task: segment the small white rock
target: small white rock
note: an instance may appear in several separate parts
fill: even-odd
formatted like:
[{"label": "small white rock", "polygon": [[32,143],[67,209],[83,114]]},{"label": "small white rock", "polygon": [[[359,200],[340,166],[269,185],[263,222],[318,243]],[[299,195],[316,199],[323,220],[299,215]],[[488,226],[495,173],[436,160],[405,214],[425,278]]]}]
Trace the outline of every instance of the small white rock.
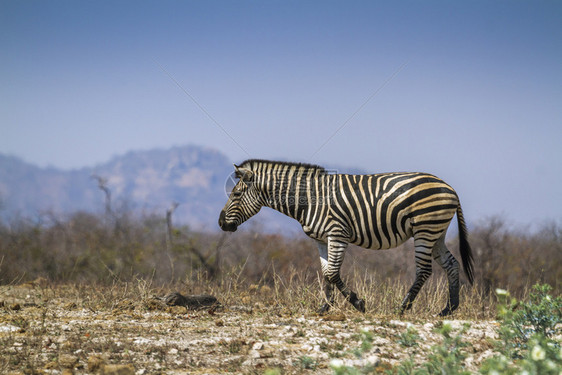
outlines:
[{"label": "small white rock", "polygon": [[20,328],[12,325],[0,325],[0,332],[16,332],[20,330]]},{"label": "small white rock", "polygon": [[343,360],[339,359],[334,359],[330,361],[330,367],[337,369],[338,369],[345,365],[344,364]]},{"label": "small white rock", "polygon": [[340,332],[335,335],[335,337],[338,339],[349,339],[352,335],[350,333],[344,332]]},{"label": "small white rock", "polygon": [[376,364],[380,361],[378,356],[374,355],[370,355],[372,356],[367,357],[366,360],[369,364],[375,365]]}]

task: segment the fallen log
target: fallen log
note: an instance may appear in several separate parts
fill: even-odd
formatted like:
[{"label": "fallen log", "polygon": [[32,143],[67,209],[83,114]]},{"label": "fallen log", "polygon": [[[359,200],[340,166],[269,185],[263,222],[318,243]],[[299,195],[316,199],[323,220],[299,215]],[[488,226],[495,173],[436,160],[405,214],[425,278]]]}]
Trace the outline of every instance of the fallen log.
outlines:
[{"label": "fallen log", "polygon": [[162,298],[166,305],[171,306],[183,306],[189,309],[195,310],[200,309],[212,307],[221,306],[216,297],[209,295],[192,295],[184,296],[178,292],[174,292],[169,294]]}]

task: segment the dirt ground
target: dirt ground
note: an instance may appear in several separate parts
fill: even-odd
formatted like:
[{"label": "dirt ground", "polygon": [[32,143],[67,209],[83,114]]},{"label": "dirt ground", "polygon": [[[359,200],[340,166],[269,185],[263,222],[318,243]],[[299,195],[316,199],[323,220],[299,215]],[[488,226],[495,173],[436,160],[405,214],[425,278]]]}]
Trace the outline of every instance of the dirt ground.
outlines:
[{"label": "dirt ground", "polygon": [[[349,309],[338,309],[330,315],[319,316],[310,311],[287,311],[281,307],[252,302],[226,305],[216,309],[189,310],[184,307],[169,307],[152,297],[120,298],[110,303],[101,296],[101,302],[86,292],[70,288],[47,288],[32,284],[0,287],[0,373],[13,373],[82,374],[89,373],[122,374],[216,374],[220,373],[253,374],[273,373],[290,374],[310,373],[331,374],[333,364],[361,367],[369,364],[378,372],[383,373],[405,359],[412,358],[419,363],[426,360],[431,347],[441,342],[442,337],[434,328],[444,322],[437,318],[419,321],[413,316],[378,317],[373,314],[361,314]],[[493,354],[493,345],[497,323],[493,321],[472,321],[448,320],[456,332],[467,322],[471,326],[462,338],[471,344],[466,348],[468,355],[465,365],[473,372],[485,358]],[[357,352],[362,343],[362,332],[371,332],[373,339],[372,346],[359,356]],[[418,337],[408,344],[399,338],[410,326],[416,329]]]}]

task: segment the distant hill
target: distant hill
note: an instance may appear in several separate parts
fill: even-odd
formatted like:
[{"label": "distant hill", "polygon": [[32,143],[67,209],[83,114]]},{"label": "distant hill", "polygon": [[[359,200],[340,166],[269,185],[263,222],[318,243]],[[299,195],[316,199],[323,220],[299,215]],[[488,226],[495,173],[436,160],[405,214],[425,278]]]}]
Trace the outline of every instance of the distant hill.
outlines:
[{"label": "distant hill", "polygon": [[59,215],[78,211],[103,212],[105,205],[105,196],[93,175],[106,179],[106,185],[111,192],[113,209],[118,210],[125,206],[140,212],[155,213],[165,215],[166,210],[175,202],[181,203],[173,215],[176,221],[200,227],[216,226],[218,214],[226,201],[224,183],[232,170],[232,165],[225,155],[216,150],[197,146],[184,146],[164,150],[134,151],[113,158],[108,162],[94,167],[67,171],[54,168],[40,168],[11,156],[0,155],[0,214],[6,221],[16,216],[35,218],[47,212]]},{"label": "distant hill", "polygon": [[[197,229],[218,230],[218,216],[227,199],[224,189],[225,182],[233,170],[232,164],[224,154],[214,149],[192,145],[143,151],[133,151],[113,158],[107,162],[96,166],[67,171],[55,168],[41,168],[14,157],[0,154],[0,218],[9,221],[17,217],[37,219],[45,214],[64,215],[78,211],[103,213],[105,209],[105,196],[98,186],[98,181],[94,176],[104,179],[111,193],[112,209],[117,211],[125,207],[136,212],[165,216],[166,210],[175,202],[179,203],[173,217],[176,224],[187,224]],[[302,230],[297,222],[269,209],[264,209],[243,228],[271,231]],[[358,170],[325,166],[330,169],[350,173],[362,173]]]}]

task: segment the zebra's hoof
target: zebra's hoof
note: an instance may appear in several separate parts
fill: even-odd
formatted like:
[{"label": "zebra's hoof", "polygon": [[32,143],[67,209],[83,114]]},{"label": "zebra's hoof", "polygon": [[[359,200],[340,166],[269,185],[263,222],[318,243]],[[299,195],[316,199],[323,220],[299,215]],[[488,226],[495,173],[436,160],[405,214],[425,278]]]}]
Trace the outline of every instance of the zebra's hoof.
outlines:
[{"label": "zebra's hoof", "polygon": [[328,312],[330,308],[330,304],[326,303],[321,308],[317,310],[317,312],[319,315],[323,315],[327,313]]},{"label": "zebra's hoof", "polygon": [[362,299],[357,299],[357,300],[353,302],[353,306],[359,311],[363,313],[365,312],[365,301]]},{"label": "zebra's hoof", "polygon": [[440,317],[442,317],[450,315],[458,308],[458,305],[451,305],[453,306],[447,305],[439,314]]},{"label": "zebra's hoof", "polygon": [[401,315],[406,311],[410,310],[412,307],[412,302],[407,302],[403,304],[402,305],[400,309],[400,315]]},{"label": "zebra's hoof", "polygon": [[452,312],[448,307],[444,309],[438,314],[438,316],[443,317],[447,316],[452,314]]}]

